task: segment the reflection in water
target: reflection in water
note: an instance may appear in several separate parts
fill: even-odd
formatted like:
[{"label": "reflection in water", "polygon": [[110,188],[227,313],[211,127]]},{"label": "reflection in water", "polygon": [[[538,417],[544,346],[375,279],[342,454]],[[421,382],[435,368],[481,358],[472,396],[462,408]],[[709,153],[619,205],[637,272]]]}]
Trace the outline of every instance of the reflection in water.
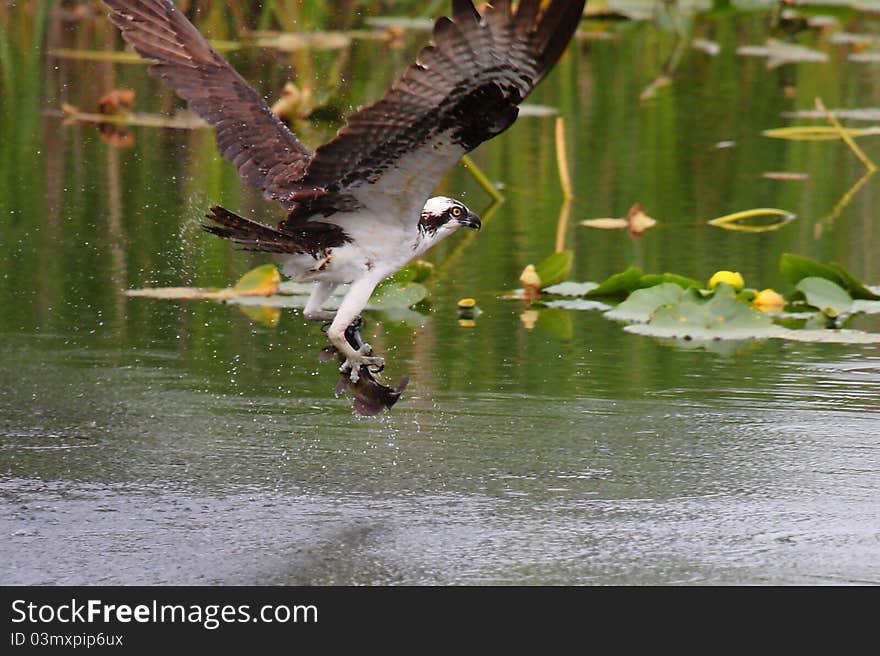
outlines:
[{"label": "reflection in water", "polygon": [[[360,365],[357,380],[352,382],[346,357],[331,344],[322,350],[319,357],[323,361],[329,361],[336,355],[341,367],[341,375],[335,389],[337,395],[347,391],[354,395],[353,406],[358,414],[365,416],[373,416],[385,409],[390,409],[400,398],[409,381],[408,377],[402,377],[394,389],[384,385],[377,380],[374,374],[379,373],[366,365]],[[346,329],[345,338],[354,349],[359,351],[364,345],[360,332],[363,327],[363,320],[358,318]]]}]

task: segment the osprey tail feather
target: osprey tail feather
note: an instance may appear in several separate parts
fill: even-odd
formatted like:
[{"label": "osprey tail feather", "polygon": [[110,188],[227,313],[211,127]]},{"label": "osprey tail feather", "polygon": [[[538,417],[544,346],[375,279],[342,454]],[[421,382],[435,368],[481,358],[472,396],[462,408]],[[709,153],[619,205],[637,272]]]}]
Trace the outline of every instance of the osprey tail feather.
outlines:
[{"label": "osprey tail feather", "polygon": [[350,239],[339,225],[321,222],[303,222],[291,230],[274,228],[240,216],[220,206],[213,206],[205,217],[214,223],[203,223],[202,227],[208,232],[241,245],[243,250],[247,250],[278,253],[306,253],[316,257],[331,248],[347,243]]}]

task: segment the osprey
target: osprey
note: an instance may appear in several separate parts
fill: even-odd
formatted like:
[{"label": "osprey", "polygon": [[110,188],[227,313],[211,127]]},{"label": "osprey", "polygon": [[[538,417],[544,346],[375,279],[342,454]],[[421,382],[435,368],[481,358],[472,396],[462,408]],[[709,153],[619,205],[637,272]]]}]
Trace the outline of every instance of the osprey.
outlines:
[{"label": "osprey", "polygon": [[[345,337],[346,330],[359,316],[378,283],[461,227],[480,229],[480,219],[458,200],[429,196],[449,169],[465,154],[509,127],[518,116],[518,106],[559,59],[579,23],[586,0],[520,0],[513,8],[509,0],[496,0],[480,14],[469,0],[452,0],[452,18],[437,19],[431,41],[380,101],[354,112],[333,139],[312,152],[274,115],[262,97],[220,56],[170,0],[103,0],[111,9],[109,17],[140,56],[155,60],[149,74],[163,80],[215,129],[219,153],[234,164],[244,180],[283,207],[287,216],[274,227],[243,218],[219,206],[211,208],[205,229],[247,249],[283,255],[282,272],[296,280],[316,282],[303,314],[310,320],[329,321],[328,338],[344,359],[340,369],[356,383],[361,366],[378,371],[383,362],[366,343],[355,349]],[[334,289],[342,283],[351,283],[335,314],[322,309]]]}]

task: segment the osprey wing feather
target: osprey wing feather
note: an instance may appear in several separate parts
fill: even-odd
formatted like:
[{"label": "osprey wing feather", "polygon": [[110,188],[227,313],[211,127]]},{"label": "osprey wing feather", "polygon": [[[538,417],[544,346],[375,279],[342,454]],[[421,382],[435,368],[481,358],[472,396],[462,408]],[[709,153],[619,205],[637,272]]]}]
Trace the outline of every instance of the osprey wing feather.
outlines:
[{"label": "osprey wing feather", "polygon": [[141,56],[157,61],[150,69],[150,74],[165,81],[188,103],[191,109],[215,127],[218,149],[222,156],[233,163],[244,181],[263,192],[266,198],[279,201],[289,210],[295,209],[288,199],[291,189],[304,174],[313,155],[280,120],[274,116],[264,100],[207,42],[183,14],[169,0],[104,0],[111,9],[110,19],[121,31],[123,36]]},{"label": "osprey wing feather", "polygon": [[513,9],[509,0],[498,0],[479,14],[470,0],[452,0],[452,18],[438,18],[433,30],[433,43],[422,49],[416,60],[381,100],[352,114],[334,138],[311,153],[271,111],[265,101],[205,40],[170,0],[103,0],[112,10],[110,18],[138,53],[155,61],[150,74],[164,80],[200,115],[215,127],[220,155],[233,162],[243,179],[283,206],[290,216],[277,227],[284,235],[320,216],[331,223],[333,213],[372,205],[384,211],[390,205],[416,213],[433,189],[461,156],[509,127],[518,116],[518,106],[559,59],[579,23],[585,0],[520,0]]},{"label": "osprey wing feather", "polygon": [[350,195],[366,205],[382,196],[407,195],[416,203],[424,201],[446,172],[466,153],[508,128],[516,120],[519,105],[557,61],[573,35],[583,11],[584,0],[552,0],[541,10],[542,0],[521,0],[514,11],[507,0],[498,1],[478,14],[470,0],[453,0],[453,18],[439,18],[433,29],[433,44],[421,50],[417,59],[381,100],[352,114],[334,139],[318,148],[301,183],[316,190],[315,199],[324,194]]}]

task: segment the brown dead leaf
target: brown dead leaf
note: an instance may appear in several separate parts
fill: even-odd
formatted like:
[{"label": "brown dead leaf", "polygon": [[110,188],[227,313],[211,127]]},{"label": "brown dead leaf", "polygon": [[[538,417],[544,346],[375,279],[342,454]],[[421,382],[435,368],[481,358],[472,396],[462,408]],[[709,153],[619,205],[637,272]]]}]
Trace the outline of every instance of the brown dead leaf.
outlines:
[{"label": "brown dead leaf", "polygon": [[640,203],[636,203],[630,209],[626,218],[628,230],[631,237],[640,237],[648,229],[656,225],[657,221],[651,217],[644,213],[643,209]]},{"label": "brown dead leaf", "polygon": [[645,231],[656,225],[657,221],[645,213],[640,203],[636,203],[630,209],[625,218],[601,218],[581,221],[580,225],[593,228],[610,230],[615,229],[627,230],[631,237],[637,238],[644,234]]}]

